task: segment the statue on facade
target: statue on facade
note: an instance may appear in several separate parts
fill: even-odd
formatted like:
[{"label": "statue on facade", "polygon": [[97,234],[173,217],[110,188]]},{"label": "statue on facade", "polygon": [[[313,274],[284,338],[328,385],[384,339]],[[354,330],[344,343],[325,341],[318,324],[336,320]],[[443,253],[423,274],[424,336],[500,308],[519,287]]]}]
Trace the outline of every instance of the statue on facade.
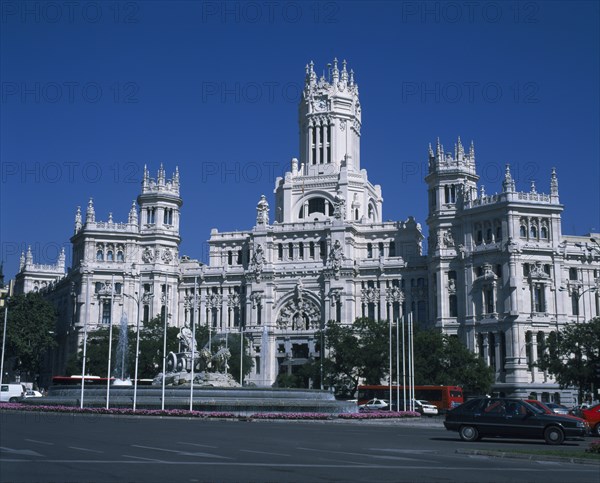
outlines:
[{"label": "statue on facade", "polygon": [[257,281],[259,281],[263,270],[264,264],[264,251],[261,244],[256,244],[254,250],[251,261],[251,268],[255,275]]},{"label": "statue on facade", "polygon": [[265,195],[261,195],[261,197],[257,205],[257,213],[256,224],[260,226],[264,226],[269,225],[269,205],[266,199]]},{"label": "statue on facade", "polygon": [[346,203],[344,198],[339,193],[335,195],[333,206],[334,204],[334,212],[333,214],[335,219],[339,219],[343,220],[346,216]]},{"label": "statue on facade", "polygon": [[336,279],[339,279],[339,274],[344,257],[343,248],[339,240],[335,240],[334,244],[329,254],[328,264],[330,268],[334,271]]}]

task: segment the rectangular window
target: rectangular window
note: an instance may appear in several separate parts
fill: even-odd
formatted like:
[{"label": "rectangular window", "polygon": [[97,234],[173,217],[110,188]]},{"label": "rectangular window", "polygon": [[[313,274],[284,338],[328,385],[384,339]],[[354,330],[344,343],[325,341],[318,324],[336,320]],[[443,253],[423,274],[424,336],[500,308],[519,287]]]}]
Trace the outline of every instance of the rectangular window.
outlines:
[{"label": "rectangular window", "polygon": [[105,324],[110,324],[111,322],[111,302],[109,301],[104,301],[102,307],[102,323]]},{"label": "rectangular window", "polygon": [[536,284],[534,287],[534,311],[540,313],[545,312],[544,288],[544,284]]}]

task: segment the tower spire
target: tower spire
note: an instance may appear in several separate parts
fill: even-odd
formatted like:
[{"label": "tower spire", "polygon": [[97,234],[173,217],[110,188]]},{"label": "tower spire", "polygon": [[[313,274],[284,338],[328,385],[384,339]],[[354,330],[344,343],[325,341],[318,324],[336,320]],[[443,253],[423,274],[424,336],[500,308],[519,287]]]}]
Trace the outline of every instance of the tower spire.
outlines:
[{"label": "tower spire", "polygon": [[558,181],[556,173],[556,169],[557,168],[553,167],[551,173],[550,194],[550,195],[554,197],[558,197],[559,193],[558,192]]}]

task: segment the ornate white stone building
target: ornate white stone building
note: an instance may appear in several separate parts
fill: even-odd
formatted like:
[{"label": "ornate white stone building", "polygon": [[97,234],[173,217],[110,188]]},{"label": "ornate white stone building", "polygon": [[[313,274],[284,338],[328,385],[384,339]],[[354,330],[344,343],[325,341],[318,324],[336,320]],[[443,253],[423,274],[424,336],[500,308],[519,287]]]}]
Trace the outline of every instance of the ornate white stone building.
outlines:
[{"label": "ornate white stone building", "polygon": [[572,391],[559,389],[553,380],[533,366],[548,334],[566,324],[599,315],[600,252],[590,237],[562,236],[556,172],[550,175],[550,194],[538,193],[533,184],[528,192],[517,191],[507,166],[501,193],[488,196],[478,182],[473,143],[466,152],[459,138],[453,153],[447,153],[438,141],[435,151],[429,147],[428,200],[429,243],[427,256],[422,253],[422,227],[411,217],[404,221],[382,222],[382,188],[370,182],[360,158],[361,106],[353,73],[334,61],[330,79],[317,78],[312,63],[306,67],[305,86],[299,108],[300,140],[299,158],[292,158],[289,172],[276,180],[273,214],[265,196],[260,197],[253,226],[245,231],[227,232],[211,231],[208,265],[179,254],[180,195],[178,170],[167,180],[162,165],[155,180],[145,169],[141,193],[131,209],[126,223],[96,221],[93,203],[89,202],[84,218],[78,208],[73,238],[73,266],[65,273],[63,254],[56,267],[35,266],[30,253],[23,256],[16,289],[25,292],[50,282],[44,293],[58,306],[62,318],[58,332],[61,350],[55,359],[54,373],[61,372],[69,354],[76,350],[85,320],[94,328],[125,317],[132,325],[136,320],[139,300],[141,321],[166,313],[171,325],[188,325],[193,321],[208,326],[216,333],[244,331],[255,363],[247,382],[271,386],[279,373],[290,373],[310,359],[320,357],[314,333],[330,319],[349,325],[359,316],[394,320],[411,310],[416,324],[457,336],[496,370],[495,392],[523,397],[535,392],[539,399],[571,401]]}]

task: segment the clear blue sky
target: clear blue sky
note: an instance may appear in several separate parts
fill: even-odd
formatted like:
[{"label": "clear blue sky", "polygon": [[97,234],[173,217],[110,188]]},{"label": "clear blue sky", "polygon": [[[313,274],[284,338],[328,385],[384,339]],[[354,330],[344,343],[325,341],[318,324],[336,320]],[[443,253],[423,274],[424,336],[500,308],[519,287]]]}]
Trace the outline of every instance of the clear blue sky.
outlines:
[{"label": "clear blue sky", "polygon": [[155,173],[161,161],[169,173],[180,167],[183,199],[181,253],[205,260],[210,229],[229,230],[250,228],[254,224],[256,203],[263,192],[273,205],[274,178],[288,169],[290,157],[298,156],[297,105],[306,63],[312,59],[319,74],[334,57],[347,60],[359,86],[363,112],[362,163],[373,183],[383,186],[384,219],[405,219],[412,214],[425,227],[427,202],[423,179],[428,143],[439,137],[449,151],[459,134],[465,144],[475,140],[478,167],[488,194],[499,190],[504,163],[512,163],[518,189],[529,189],[529,179],[536,179],[538,191],[549,191],[550,168],[557,167],[561,200],[565,205],[563,233],[581,234],[600,229],[599,174],[599,2],[585,2],[420,2],[198,1],[67,2],[1,2],[0,57],[1,254],[7,279],[16,275],[20,250],[31,244],[37,262],[53,263],[60,245],[69,248],[76,208],[94,197],[97,219],[125,221],[132,200],[137,197],[144,162]]}]

